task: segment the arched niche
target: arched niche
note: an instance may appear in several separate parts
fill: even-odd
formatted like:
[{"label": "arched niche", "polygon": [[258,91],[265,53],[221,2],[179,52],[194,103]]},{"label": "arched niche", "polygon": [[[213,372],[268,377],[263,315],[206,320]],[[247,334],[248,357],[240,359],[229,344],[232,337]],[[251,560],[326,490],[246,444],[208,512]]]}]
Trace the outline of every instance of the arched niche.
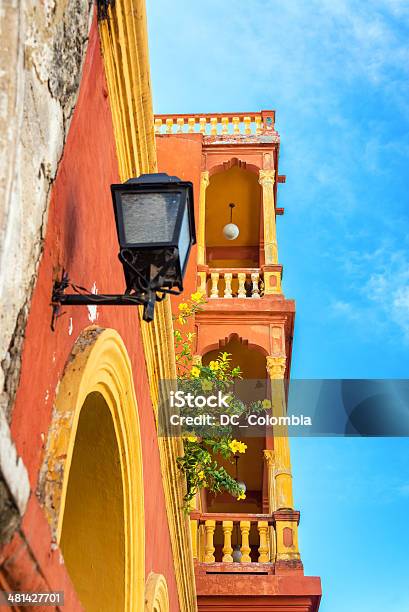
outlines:
[{"label": "arched niche", "polygon": [[145,540],[142,453],[139,421],[130,360],[121,337],[115,330],[90,327],[83,331],[76,342],[59,387],[47,448],[42,492],[48,517],[65,559],[68,571],[82,603],[87,611],[110,609],[138,612],[144,608]]},{"label": "arched niche", "polygon": [[223,351],[231,354],[233,366],[240,366],[242,373],[244,379],[266,379],[266,353],[263,348],[252,344],[245,338],[239,336],[239,334],[233,332],[227,337],[219,340],[218,345],[209,346],[206,350],[202,358],[202,362],[206,365],[212,360],[216,359],[219,354]]},{"label": "arched niche", "polygon": [[[235,158],[230,162],[222,165],[219,172],[212,171],[206,193],[205,220],[206,264],[214,268],[259,268],[260,256],[260,232],[262,216],[262,192],[258,180],[258,169],[247,165]],[[233,216],[233,222],[239,227],[240,233],[236,240],[230,241],[223,236],[223,228],[230,220],[230,203],[234,203]]]},{"label": "arched niche", "polygon": [[[227,493],[223,493],[216,495],[207,492],[203,501],[205,506],[209,512],[246,513],[262,513],[263,509],[264,465],[263,453],[266,441],[265,435],[252,436],[250,431],[243,429],[241,440],[245,442],[247,446],[246,453],[238,459],[238,477],[245,482],[247,487],[246,500],[238,501]],[[207,351],[202,356],[202,364],[207,365],[222,352],[230,353],[233,366],[241,366],[243,381],[238,385],[248,385],[244,392],[249,402],[255,399],[265,399],[268,388],[266,366],[266,353],[262,347],[250,345],[247,339],[234,332],[219,340],[218,347]],[[225,460],[220,459],[221,464],[231,476],[236,477],[235,464]],[[221,548],[220,532],[215,540],[215,546]],[[233,542],[236,542],[237,533],[233,533]],[[259,383],[260,389],[255,388]]]}]

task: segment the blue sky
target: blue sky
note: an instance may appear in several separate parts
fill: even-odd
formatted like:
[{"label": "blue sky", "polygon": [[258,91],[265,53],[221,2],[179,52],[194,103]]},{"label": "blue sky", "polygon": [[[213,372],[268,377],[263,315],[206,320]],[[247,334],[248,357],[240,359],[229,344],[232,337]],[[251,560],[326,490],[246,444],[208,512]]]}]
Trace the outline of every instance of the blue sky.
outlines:
[{"label": "blue sky", "polygon": [[[279,187],[279,205],[285,208],[285,216],[278,218],[279,257],[284,266],[284,292],[297,301],[297,311],[292,375],[301,378],[408,378],[409,354],[409,10],[408,0],[390,0],[226,1],[148,0],[151,69],[155,112],[164,113],[253,111],[274,108],[281,137],[280,173],[287,175],[287,183]],[[306,573],[322,575],[325,592],[321,612],[408,612],[409,593],[404,601],[405,577],[409,576],[408,530],[404,520],[409,510],[409,441],[382,439],[292,440],[296,500],[302,512],[301,541]],[[351,600],[345,608],[342,597],[350,592]]]}]

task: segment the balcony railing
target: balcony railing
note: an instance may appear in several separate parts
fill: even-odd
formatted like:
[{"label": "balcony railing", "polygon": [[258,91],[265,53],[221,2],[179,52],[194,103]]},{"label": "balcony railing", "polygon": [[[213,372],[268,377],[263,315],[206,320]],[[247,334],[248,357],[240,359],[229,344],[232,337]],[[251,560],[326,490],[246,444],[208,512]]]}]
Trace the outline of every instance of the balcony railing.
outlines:
[{"label": "balcony railing", "polygon": [[185,115],[181,114],[169,115],[165,114],[159,115],[155,115],[155,134],[200,133],[204,135],[215,136],[220,135],[224,136],[231,135],[259,135],[268,133],[274,130],[274,125],[275,115],[274,111],[263,111],[259,112],[227,114],[199,114]]},{"label": "balcony railing", "polygon": [[259,299],[264,293],[264,289],[263,274],[259,268],[211,268],[207,273],[206,282],[207,296],[211,299],[230,299],[234,298],[243,299],[249,298],[254,299]]},{"label": "balcony railing", "polygon": [[[240,547],[240,563],[271,563],[271,557],[270,536],[274,520],[271,515],[257,514],[203,513],[193,512],[190,519],[198,521],[198,525],[204,532],[204,544],[201,553],[202,561],[208,564],[217,562],[228,563],[234,563],[232,539],[234,538]],[[221,546],[215,546],[216,541],[221,541]]]}]

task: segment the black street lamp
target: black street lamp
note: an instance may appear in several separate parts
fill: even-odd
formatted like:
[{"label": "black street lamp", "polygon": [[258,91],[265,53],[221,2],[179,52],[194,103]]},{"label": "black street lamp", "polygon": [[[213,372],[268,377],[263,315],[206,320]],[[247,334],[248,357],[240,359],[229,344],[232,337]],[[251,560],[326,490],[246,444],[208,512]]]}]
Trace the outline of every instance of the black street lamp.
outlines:
[{"label": "black street lamp", "polygon": [[[126,284],[126,289],[124,295],[96,295],[70,282],[67,274],[63,273],[62,279],[54,283],[52,298],[53,312],[52,327],[62,305],[87,305],[91,304],[110,305],[144,305],[144,321],[153,321],[155,302],[163,299],[167,293],[178,295],[183,291],[183,279],[186,269],[191,247],[196,242],[194,216],[193,189],[192,183],[161,173],[144,175],[121,184],[111,185],[119,247],[119,258],[123,265]],[[73,294],[64,293],[69,285],[77,292]]]}]

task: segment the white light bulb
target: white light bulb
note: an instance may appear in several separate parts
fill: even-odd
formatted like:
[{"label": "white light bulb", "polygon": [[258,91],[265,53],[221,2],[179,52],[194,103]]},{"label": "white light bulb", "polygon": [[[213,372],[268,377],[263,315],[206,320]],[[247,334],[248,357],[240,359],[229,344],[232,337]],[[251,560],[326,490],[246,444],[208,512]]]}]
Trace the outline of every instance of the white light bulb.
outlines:
[{"label": "white light bulb", "polygon": [[233,223],[229,223],[224,226],[223,231],[224,237],[228,240],[236,240],[239,235],[239,229],[237,225]]}]

